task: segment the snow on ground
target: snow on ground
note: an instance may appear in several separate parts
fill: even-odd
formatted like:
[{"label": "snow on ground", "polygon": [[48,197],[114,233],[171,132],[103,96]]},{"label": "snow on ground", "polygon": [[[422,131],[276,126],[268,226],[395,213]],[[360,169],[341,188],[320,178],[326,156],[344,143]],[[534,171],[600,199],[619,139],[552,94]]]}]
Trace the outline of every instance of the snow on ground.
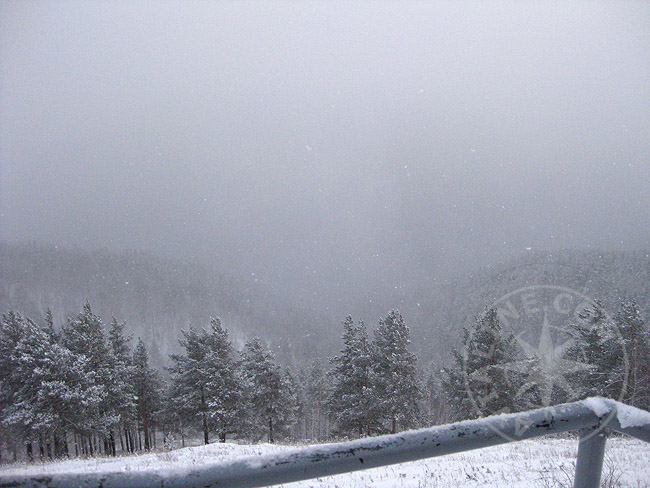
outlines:
[{"label": "snow on ground", "polygon": [[[289,488],[322,488],[326,487],[367,488],[403,487],[408,488],[445,487],[563,487],[572,485],[578,443],[576,439],[547,438],[526,441],[436,458],[284,485]],[[18,474],[37,474],[73,472],[138,471],[144,470],[184,468],[204,464],[279,453],[295,449],[296,446],[216,444],[206,446],[190,447],[167,452],[150,453],[137,456],[62,461],[29,465],[19,464],[0,466],[0,477]],[[621,487],[650,488],[650,444],[631,439],[618,437],[608,439],[603,479],[608,487]]]}]

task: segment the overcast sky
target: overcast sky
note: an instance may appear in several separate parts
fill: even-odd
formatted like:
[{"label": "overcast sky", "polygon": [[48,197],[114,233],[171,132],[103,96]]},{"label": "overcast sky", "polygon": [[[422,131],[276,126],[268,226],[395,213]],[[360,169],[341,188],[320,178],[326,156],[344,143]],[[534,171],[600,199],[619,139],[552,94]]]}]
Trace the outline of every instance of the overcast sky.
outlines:
[{"label": "overcast sky", "polygon": [[577,248],[631,249],[650,246],[650,2],[469,2],[60,2],[0,2],[0,233],[8,241],[31,239],[83,247],[137,248],[209,262],[229,272],[256,278],[295,297],[314,296],[322,303],[368,299],[369,290],[406,292],[413,285],[536,249]]}]

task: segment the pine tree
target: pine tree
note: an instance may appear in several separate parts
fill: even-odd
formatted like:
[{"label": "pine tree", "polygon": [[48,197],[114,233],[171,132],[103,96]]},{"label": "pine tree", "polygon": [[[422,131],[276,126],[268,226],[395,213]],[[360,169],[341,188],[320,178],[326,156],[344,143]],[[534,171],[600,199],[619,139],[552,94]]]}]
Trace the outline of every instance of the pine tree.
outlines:
[{"label": "pine tree", "polygon": [[198,420],[204,437],[204,443],[209,443],[209,432],[217,430],[221,441],[225,441],[227,434],[239,431],[245,418],[242,414],[245,407],[243,396],[243,379],[240,374],[238,364],[233,356],[233,348],[219,319],[212,319],[210,333],[202,329],[198,332],[192,328],[187,331],[182,331],[183,338],[180,342],[185,349],[185,355],[171,355],[174,364],[170,369],[172,381],[170,406],[175,409],[187,425],[194,425]]},{"label": "pine tree", "polygon": [[[133,435],[132,425],[136,418],[135,392],[133,374],[133,363],[129,343],[131,337],[125,336],[124,331],[126,324],[113,317],[108,330],[108,361],[109,375],[107,400],[110,404],[111,410],[115,411],[119,417],[119,421],[127,437],[125,446],[121,433],[119,437],[123,450],[132,451],[129,437]],[[116,455],[115,431],[112,427],[109,432],[109,449],[112,455]]]},{"label": "pine tree", "polygon": [[451,420],[451,414],[447,396],[445,395],[443,382],[444,372],[438,370],[429,374],[426,378],[424,396],[424,404],[423,409],[426,415],[426,421],[427,425],[437,425],[449,423]]},{"label": "pine tree", "polygon": [[416,426],[419,419],[419,401],[421,397],[421,391],[418,381],[416,365],[417,357],[407,349],[410,343],[409,329],[399,311],[392,310],[386,318],[379,321],[379,326],[376,330],[372,351],[372,369],[375,394],[379,401],[379,406],[383,420],[390,420],[390,432],[395,433],[398,427],[409,428]]},{"label": "pine tree", "polygon": [[600,396],[611,398],[618,398],[624,386],[624,378],[621,374],[621,368],[624,361],[623,344],[616,328],[616,323],[606,315],[600,302],[595,301],[593,305],[579,313],[579,321],[573,325],[572,334],[576,344],[570,348],[567,355],[576,359],[591,368],[575,372],[569,378],[575,390],[581,392],[581,397]]},{"label": "pine tree", "polygon": [[222,326],[221,321],[217,318],[212,318],[211,323],[210,335],[208,336],[209,350],[206,360],[206,368],[209,378],[207,385],[210,419],[218,433],[220,442],[225,442],[228,434],[233,434],[242,430],[244,423],[243,414],[245,410],[244,387],[244,380],[238,363],[235,359],[233,352],[233,344],[229,341],[227,332]]},{"label": "pine tree", "polygon": [[[50,440],[54,443],[54,455],[58,456],[67,453],[67,432],[92,428],[92,420],[88,415],[88,411],[96,411],[99,407],[100,398],[97,394],[97,386],[85,376],[88,361],[85,355],[78,356],[59,344],[51,342],[47,331],[35,326],[31,321],[12,313],[3,320],[2,346],[4,351],[3,358],[11,364],[11,370],[5,378],[6,384],[14,387],[5,390],[3,381],[3,391],[10,391],[13,397],[10,404],[2,411],[3,424],[22,437],[28,442],[38,440],[41,445],[41,455],[43,455],[43,441],[48,445],[47,453],[51,457]],[[12,342],[11,352],[4,348]],[[31,447],[27,453],[32,454]]]},{"label": "pine tree", "polygon": [[[4,409],[15,402],[15,395],[21,386],[19,381],[14,382],[15,378],[12,374],[16,367],[15,358],[15,351],[18,344],[25,334],[27,329],[25,321],[21,315],[13,311],[10,311],[3,315],[0,329],[0,412],[4,412]],[[6,418],[4,414],[1,418]]]},{"label": "pine tree", "polygon": [[116,318],[112,317],[107,336],[110,353],[116,363],[127,365],[130,363],[131,355],[129,344],[132,338],[131,336],[126,336],[124,331],[126,327],[126,322],[118,322]]},{"label": "pine tree", "polygon": [[175,394],[175,385],[171,382],[165,382],[163,396],[165,401],[158,415],[163,434],[163,440],[165,449],[170,450],[174,448],[176,436],[179,435],[182,442],[181,447],[185,447],[185,434],[184,427],[187,423],[184,420],[180,412],[176,409]]},{"label": "pine tree", "polygon": [[179,414],[184,426],[193,427],[196,421],[200,423],[200,429],[203,433],[204,444],[209,444],[208,404],[206,387],[208,379],[203,368],[203,363],[207,353],[205,345],[201,340],[201,335],[191,326],[187,331],[181,330],[183,338],[179,341],[186,353],[181,355],[176,354],[169,356],[174,363],[169,369],[172,383],[169,407]]},{"label": "pine tree", "polygon": [[490,307],[476,319],[471,332],[467,329],[463,329],[462,349],[454,352],[455,366],[443,369],[443,386],[456,419],[461,419],[475,417],[479,413],[484,416],[505,412],[513,412],[519,409],[516,393],[521,384],[519,376],[508,369],[507,365],[518,360],[514,336],[510,335],[504,336],[498,317],[497,310]]},{"label": "pine tree", "polygon": [[88,408],[86,413],[85,432],[86,439],[82,441],[87,447],[88,453],[92,455],[95,451],[99,451],[100,447],[95,436],[99,436],[104,441],[104,449],[108,452],[111,432],[118,425],[120,418],[114,403],[110,401],[110,394],[113,389],[108,346],[104,333],[101,318],[92,312],[90,305],[87,301],[80,314],[68,320],[62,331],[61,339],[63,346],[69,349],[71,353],[78,357],[84,356],[86,358],[84,374],[95,386],[94,391],[99,401],[91,403],[95,409]]},{"label": "pine tree", "polygon": [[85,355],[89,361],[90,367],[97,371],[105,372],[107,361],[108,351],[101,318],[92,312],[90,304],[86,302],[83,307],[82,312],[76,316],[68,320],[68,324],[63,327],[62,341],[67,348],[74,353],[80,355]]},{"label": "pine tree", "polygon": [[339,435],[369,435],[379,430],[380,426],[377,416],[377,406],[379,401],[375,396],[375,392],[371,383],[371,369],[372,357],[370,344],[364,323],[360,321],[355,327],[352,317],[348,316],[343,322],[343,333],[342,337],[344,345],[340,355],[329,359],[334,368],[329,372],[332,379],[333,387],[326,403],[329,413],[336,425],[335,433]]},{"label": "pine tree", "polygon": [[304,397],[307,437],[311,439],[319,440],[323,438],[327,429],[326,425],[325,406],[329,385],[328,377],[322,365],[320,359],[315,359],[311,364],[305,379]]},{"label": "pine tree", "polygon": [[645,324],[635,299],[621,303],[621,309],[614,319],[625,348],[627,362],[619,359],[616,373],[619,377],[623,377],[627,374],[626,390],[623,396],[623,402],[650,411],[650,332]]},{"label": "pine tree", "polygon": [[148,451],[152,448],[153,429],[152,428],[155,422],[155,415],[160,410],[161,390],[161,381],[156,371],[150,368],[146,347],[140,337],[133,355],[133,365],[132,382],[135,395],[135,401],[138,420],[142,427],[144,442],[144,449]]},{"label": "pine tree", "polygon": [[50,309],[48,307],[45,313],[45,325],[44,329],[48,337],[51,342],[58,342],[59,338],[58,334],[55,329],[54,324],[53,315]]},{"label": "pine tree", "polygon": [[285,437],[290,437],[295,440],[304,438],[303,432],[301,432],[300,427],[297,423],[298,419],[304,418],[306,406],[304,392],[304,384],[301,378],[293,373],[292,369],[283,368],[282,373],[283,379],[285,386],[285,401],[287,407],[283,424],[279,425],[277,430]]},{"label": "pine tree", "polygon": [[[20,344],[28,334],[31,323],[30,319],[23,318],[18,312],[10,311],[3,315],[0,331],[0,423],[2,438],[11,439],[15,441],[29,437],[29,421],[26,426],[22,421],[23,413],[16,414],[16,410],[21,408],[20,403],[24,400],[23,379],[18,372],[20,361],[20,354],[18,350]],[[31,442],[27,453],[31,455]]]},{"label": "pine tree", "polygon": [[242,353],[242,365],[244,374],[247,381],[248,399],[250,410],[251,433],[259,437],[260,432],[266,431],[270,443],[275,443],[275,433],[287,428],[294,420],[295,405],[290,383],[279,365],[275,364],[273,354],[264,347],[259,338],[255,338],[245,345],[245,349]]}]

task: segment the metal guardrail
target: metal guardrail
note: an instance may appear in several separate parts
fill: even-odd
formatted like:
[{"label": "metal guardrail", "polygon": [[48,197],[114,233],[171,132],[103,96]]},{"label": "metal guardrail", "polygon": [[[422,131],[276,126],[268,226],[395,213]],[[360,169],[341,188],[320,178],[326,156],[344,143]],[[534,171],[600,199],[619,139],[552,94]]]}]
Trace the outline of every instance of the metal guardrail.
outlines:
[{"label": "metal guardrail", "polygon": [[580,431],[574,488],[595,488],[599,486],[608,429],[626,434],[650,443],[650,413],[612,400],[593,398],[582,401],[513,414],[496,416],[396,434],[341,443],[316,446],[276,455],[244,459],[228,463],[210,464],[176,470],[75,474],[0,477],[0,487],[63,488],[81,487],[88,488],[198,488],[226,487],[251,488],[291,482],[344,473],[461,452],[562,432]]}]

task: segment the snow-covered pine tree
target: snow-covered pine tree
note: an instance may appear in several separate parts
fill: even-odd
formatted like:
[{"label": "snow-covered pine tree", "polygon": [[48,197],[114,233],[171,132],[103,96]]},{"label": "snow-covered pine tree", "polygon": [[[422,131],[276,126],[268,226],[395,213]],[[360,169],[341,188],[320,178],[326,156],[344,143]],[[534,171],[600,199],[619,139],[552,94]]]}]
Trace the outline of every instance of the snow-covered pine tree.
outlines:
[{"label": "snow-covered pine tree", "polygon": [[[112,317],[107,336],[108,340],[108,356],[109,376],[107,400],[111,405],[111,409],[115,410],[119,416],[118,435],[122,451],[132,451],[135,446],[133,441],[136,416],[135,393],[133,381],[133,363],[129,344],[131,337],[125,335],[124,330],[126,326],[125,322],[118,322],[116,318]],[[116,433],[112,427],[109,432],[109,446],[112,454],[116,455]]]},{"label": "snow-covered pine tree", "polygon": [[451,420],[451,415],[450,408],[447,397],[444,392],[443,379],[443,375],[440,370],[436,370],[429,373],[427,377],[424,388],[423,410],[426,416],[426,423],[429,425],[437,425],[449,423]]},{"label": "snow-covered pine tree", "polygon": [[471,332],[464,327],[461,351],[454,351],[455,365],[443,369],[443,387],[456,420],[471,418],[481,415],[485,416],[503,412],[511,412],[519,410],[516,396],[519,382],[512,383],[513,378],[518,378],[516,373],[510,375],[506,365],[517,360],[517,350],[514,337],[510,335],[503,335],[496,308],[488,308],[476,319]]},{"label": "snow-covered pine tree", "polygon": [[280,366],[275,363],[273,354],[264,347],[260,339],[256,337],[246,344],[244,350],[241,354],[243,371],[247,382],[248,403],[250,408],[251,433],[257,438],[261,438],[262,432],[266,432],[270,443],[275,443],[275,432],[280,432],[292,423],[294,416],[295,405],[290,385]]},{"label": "snow-covered pine tree", "polygon": [[69,454],[68,441],[68,433],[77,433],[89,431],[93,424],[93,420],[86,417],[87,411],[97,411],[100,407],[101,397],[98,393],[98,387],[83,374],[87,366],[87,358],[83,356],[78,356],[60,345],[51,344],[45,347],[45,356],[42,360],[42,365],[32,371],[40,377],[32,379],[35,385],[40,385],[37,405],[40,410],[47,412],[52,419],[53,430],[49,431],[54,445],[54,454],[58,457]]},{"label": "snow-covered pine tree", "polygon": [[101,318],[92,312],[90,304],[86,302],[83,307],[82,311],[74,317],[69,319],[67,324],[63,326],[62,335],[62,343],[72,352],[79,355],[85,355],[88,359],[91,368],[104,374],[106,373],[108,352],[106,340],[103,329]]},{"label": "snow-covered pine tree", "polygon": [[209,331],[202,329],[198,332],[192,328],[187,331],[182,331],[183,338],[180,342],[185,349],[185,355],[171,355],[174,364],[170,369],[172,378],[170,407],[174,409],[187,426],[193,425],[199,420],[205,443],[209,443],[209,432],[214,431],[218,432],[221,441],[225,442],[227,434],[241,431],[245,418],[245,400],[243,394],[243,379],[238,363],[233,354],[233,347],[219,319],[212,319]]},{"label": "snow-covered pine tree", "polygon": [[229,340],[227,330],[223,328],[220,319],[214,317],[211,321],[209,335],[205,338],[208,342],[207,355],[205,359],[205,369],[208,375],[208,381],[206,385],[210,421],[218,433],[220,442],[225,442],[228,434],[234,434],[243,431],[246,408],[243,391],[244,387],[244,379],[238,362],[235,358],[232,344]]},{"label": "snow-covered pine tree", "polygon": [[162,394],[164,401],[158,416],[160,425],[163,435],[163,445],[166,450],[170,450],[174,448],[176,439],[180,437],[181,443],[181,447],[185,447],[185,432],[184,428],[187,423],[182,417],[180,412],[175,409],[175,396],[174,392],[176,387],[172,382],[163,382],[164,390]]},{"label": "snow-covered pine tree", "polygon": [[340,355],[329,359],[334,368],[329,373],[333,385],[330,393],[326,401],[326,405],[330,415],[335,424],[335,434],[340,435],[371,435],[381,428],[377,417],[379,400],[375,395],[375,391],[371,382],[371,368],[372,358],[371,349],[365,325],[361,320],[356,326],[351,316],[347,316],[343,323],[343,333],[342,338],[344,345]]},{"label": "snow-covered pine tree", "polygon": [[95,392],[99,399],[98,406],[95,410],[87,410],[86,415],[87,420],[92,422],[86,433],[86,439],[83,441],[89,454],[93,454],[101,449],[102,445],[98,443],[98,438],[101,439],[105,451],[110,451],[109,445],[110,433],[119,423],[120,418],[115,404],[110,401],[109,397],[112,387],[112,377],[110,367],[108,344],[105,337],[101,318],[92,312],[91,305],[87,301],[81,312],[74,317],[69,319],[67,324],[63,326],[61,337],[62,345],[70,350],[75,356],[86,356],[86,369],[82,372],[96,385]]},{"label": "snow-covered pine tree", "polygon": [[48,457],[52,457],[51,446],[49,441],[51,432],[55,431],[59,420],[48,399],[41,394],[46,390],[49,382],[58,380],[59,371],[52,371],[51,365],[53,358],[51,354],[49,341],[45,331],[37,327],[31,320],[27,319],[24,323],[25,328],[21,340],[17,343],[14,353],[15,368],[12,372],[21,384],[15,403],[10,409],[8,417],[23,429],[24,435],[27,441],[37,441],[40,445],[41,458],[46,453],[44,448],[46,443]]},{"label": "snow-covered pine tree", "polygon": [[309,439],[319,440],[323,438],[327,430],[325,411],[325,406],[329,385],[328,377],[322,365],[321,360],[317,358],[311,364],[305,379],[305,389],[304,393],[305,401],[306,434]]},{"label": "snow-covered pine tree", "polygon": [[135,403],[138,421],[142,428],[144,444],[144,449],[148,451],[152,448],[153,442],[153,427],[155,423],[155,415],[160,410],[161,404],[161,381],[156,371],[149,366],[149,361],[146,347],[143,341],[139,338],[136,348],[133,354],[132,384],[135,395]]},{"label": "snow-covered pine tree", "polygon": [[288,368],[282,368],[282,375],[285,386],[285,395],[287,406],[287,411],[285,415],[285,420],[276,431],[279,431],[283,436],[292,438],[294,440],[304,438],[304,434],[297,422],[299,418],[304,417],[305,406],[304,389],[304,384],[301,378]]},{"label": "snow-covered pine tree", "polygon": [[390,432],[395,433],[398,428],[410,428],[416,426],[419,419],[419,401],[421,397],[421,389],[418,381],[416,356],[408,350],[410,339],[409,329],[399,311],[394,310],[389,312],[386,318],[379,321],[379,326],[375,331],[375,338],[372,346],[372,381],[379,406],[382,420],[390,423]]},{"label": "snow-covered pine tree", "polygon": [[618,375],[622,376],[626,373],[621,369],[627,367],[627,383],[623,401],[628,404],[650,411],[650,332],[645,324],[636,301],[632,299],[622,302],[619,313],[615,316],[615,321],[625,346],[627,362],[620,361],[618,367]]},{"label": "snow-covered pine tree", "polygon": [[48,336],[51,342],[58,342],[59,340],[58,334],[55,329],[53,315],[50,309],[51,308],[47,308],[45,314],[45,325],[44,329]]},{"label": "snow-covered pine tree", "polygon": [[569,378],[575,390],[581,392],[581,397],[596,396],[602,396],[610,398],[618,398],[624,386],[624,379],[621,366],[624,362],[623,343],[617,330],[615,321],[606,315],[600,301],[595,301],[592,306],[586,308],[578,314],[579,319],[574,325],[571,333],[576,343],[568,351],[567,355],[591,367],[573,373]]},{"label": "snow-covered pine tree", "polygon": [[[29,428],[22,423],[22,413],[16,415],[15,411],[19,408],[24,396],[23,380],[18,373],[18,369],[20,362],[20,354],[17,349],[28,333],[30,326],[30,321],[13,310],[3,315],[0,330],[0,432],[3,438],[11,441],[15,461],[17,457],[18,442],[30,437]],[[27,444],[28,456],[33,457],[31,439]]]},{"label": "snow-covered pine tree", "polygon": [[294,419],[291,426],[290,433],[290,437],[294,440],[304,440],[309,438],[310,409],[307,398],[307,372],[303,367],[296,372],[287,371],[285,375],[291,384],[291,387],[295,402]]},{"label": "snow-covered pine tree", "polygon": [[209,379],[204,367],[205,358],[207,354],[207,347],[201,336],[194,328],[190,327],[187,331],[181,330],[182,338],[179,342],[185,350],[185,354],[174,354],[170,356],[173,364],[169,369],[171,380],[170,398],[167,408],[177,413],[184,427],[195,427],[198,422],[200,426],[199,431],[203,432],[204,443],[209,444],[209,417],[207,384]]},{"label": "snow-covered pine tree", "polygon": [[[26,320],[18,312],[10,311],[3,315],[0,325],[0,414],[8,406],[15,402],[15,394],[20,388],[20,383],[12,374],[16,366],[14,353],[18,344],[27,331],[27,327]],[[7,418],[3,414],[2,419]]]},{"label": "snow-covered pine tree", "polygon": [[124,331],[126,327],[126,322],[118,322],[116,318],[112,317],[107,336],[110,353],[114,361],[121,364],[129,365],[131,361],[131,351],[129,343],[133,338],[130,336],[126,336]]},{"label": "snow-covered pine tree", "polygon": [[[29,443],[36,440],[40,443],[41,457],[46,451],[49,456],[59,456],[68,453],[67,438],[68,432],[86,432],[93,427],[93,420],[88,417],[88,411],[97,411],[101,397],[97,395],[97,386],[83,374],[87,369],[88,359],[83,355],[78,356],[57,343],[52,343],[47,332],[36,326],[29,320],[12,313],[3,323],[2,344],[4,353],[5,346],[14,340],[9,338],[16,330],[14,326],[20,326],[20,336],[9,355],[2,358],[11,363],[8,385],[20,385],[12,391],[13,397],[12,404],[2,411],[3,425],[18,434]],[[28,446],[28,454],[31,458],[32,449]],[[54,452],[49,448],[53,444]]]}]

